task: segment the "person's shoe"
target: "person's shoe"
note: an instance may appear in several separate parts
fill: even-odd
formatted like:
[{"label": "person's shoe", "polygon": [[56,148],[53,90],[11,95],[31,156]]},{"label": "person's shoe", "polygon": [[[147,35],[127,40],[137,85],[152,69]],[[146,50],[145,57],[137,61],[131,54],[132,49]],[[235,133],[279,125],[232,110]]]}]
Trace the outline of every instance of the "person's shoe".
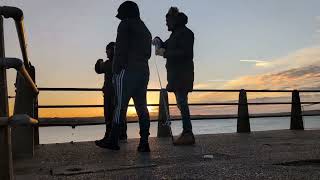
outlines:
[{"label": "person's shoe", "polygon": [[105,142],[105,138],[99,140],[95,140],[95,145],[96,145],[100,147],[100,146],[103,142],[104,140]]},{"label": "person's shoe", "polygon": [[127,143],[127,135],[124,135],[119,137],[119,142],[123,143]]},{"label": "person's shoe", "polygon": [[111,141],[105,140],[97,140],[99,141],[95,141],[95,143],[98,147],[103,148],[114,150],[120,150],[120,146],[110,142]]},{"label": "person's shoe", "polygon": [[192,131],[183,131],[180,136],[176,139],[174,140],[173,144],[176,145],[191,145],[195,144],[195,140],[194,135]]},{"label": "person's shoe", "polygon": [[149,143],[139,143],[138,149],[137,147],[138,152],[150,152],[150,150]]}]

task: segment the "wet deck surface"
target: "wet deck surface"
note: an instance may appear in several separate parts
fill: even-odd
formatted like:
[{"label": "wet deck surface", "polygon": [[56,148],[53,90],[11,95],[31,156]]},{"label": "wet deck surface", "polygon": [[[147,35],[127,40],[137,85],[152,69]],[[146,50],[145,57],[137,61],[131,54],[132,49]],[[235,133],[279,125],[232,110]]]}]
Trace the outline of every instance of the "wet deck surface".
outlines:
[{"label": "wet deck surface", "polygon": [[41,145],[36,149],[36,153],[34,159],[23,159],[15,161],[15,172],[17,180],[34,179],[124,179],[261,179],[320,179],[320,130],[296,131],[282,130],[278,131],[255,132],[250,134],[228,134],[202,135],[196,136],[196,145],[192,146],[172,146],[171,139],[163,138],[165,139],[151,138],[150,141],[151,153],[138,153],[136,150],[138,143],[138,139],[131,139],[126,143],[121,144],[121,151],[112,151],[99,148],[95,146],[93,142],[87,142]]}]

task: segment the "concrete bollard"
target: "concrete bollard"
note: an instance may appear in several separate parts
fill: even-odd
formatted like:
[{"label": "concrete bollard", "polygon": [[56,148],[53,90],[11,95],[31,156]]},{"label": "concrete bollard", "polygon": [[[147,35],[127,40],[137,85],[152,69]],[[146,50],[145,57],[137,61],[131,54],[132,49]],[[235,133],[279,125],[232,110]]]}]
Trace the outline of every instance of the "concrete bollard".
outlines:
[{"label": "concrete bollard", "polygon": [[240,90],[239,99],[238,111],[237,126],[237,133],[246,133],[251,132],[250,127],[249,114],[248,109],[247,98],[246,91],[243,89]]},{"label": "concrete bollard", "polygon": [[158,126],[157,137],[171,137],[170,133],[171,129],[170,129],[171,127],[167,125],[165,125],[165,123],[170,117],[169,107],[168,102],[168,94],[166,90],[167,89],[161,89],[159,97],[159,103]]},{"label": "concrete bollard", "polygon": [[297,90],[294,90],[292,93],[292,99],[291,112],[291,116],[290,129],[293,130],[304,130],[303,118],[302,116],[301,105],[299,93]]},{"label": "concrete bollard", "polygon": [[38,121],[32,118],[25,114],[21,114],[23,115],[15,115],[9,118],[9,125],[12,129],[12,134],[17,133],[15,134],[19,134],[19,136],[12,136],[12,140],[13,158],[16,159],[18,158],[33,157],[34,153],[34,144],[33,127],[37,125]]}]

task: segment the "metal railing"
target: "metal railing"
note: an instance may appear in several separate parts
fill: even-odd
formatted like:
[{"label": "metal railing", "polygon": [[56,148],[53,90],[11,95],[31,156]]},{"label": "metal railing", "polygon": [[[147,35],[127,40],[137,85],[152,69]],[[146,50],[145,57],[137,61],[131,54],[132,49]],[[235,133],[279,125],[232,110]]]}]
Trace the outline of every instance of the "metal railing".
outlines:
[{"label": "metal railing", "polygon": [[[232,115],[222,116],[224,115],[214,116],[210,115],[206,116],[191,116],[191,120],[200,120],[221,119],[225,119],[236,118],[240,121],[241,117],[240,115],[243,110],[239,108],[244,105],[246,110],[249,105],[286,105],[292,105],[292,108],[299,108],[299,106],[301,110],[301,105],[311,104],[320,104],[320,101],[310,101],[300,102],[300,96],[298,106],[294,101],[288,102],[247,102],[247,100],[240,102],[241,97],[247,99],[246,92],[257,93],[292,93],[293,97],[294,92],[298,92],[307,93],[319,93],[320,90],[264,90],[251,90],[219,89],[194,89],[193,92],[198,93],[210,93],[214,92],[235,93],[239,93],[239,102],[226,102],[206,103],[189,103],[189,106],[238,106],[238,115]],[[39,88],[40,93],[43,92],[55,92],[59,91],[66,92],[97,92],[103,90],[100,88]],[[78,105],[43,105],[41,104],[36,107],[39,109],[46,109],[50,108],[54,109],[67,108],[100,108],[104,105],[90,105],[86,104]],[[105,122],[77,122],[55,123],[51,124],[47,122],[38,126],[69,126],[94,125],[102,124]],[[247,118],[277,117],[291,117],[294,119],[292,113],[279,114],[271,113],[268,115],[263,115],[255,114],[250,116],[248,112],[245,112]],[[160,104],[160,99],[159,103],[153,104],[147,104],[147,106],[159,107],[159,113],[163,107]],[[301,112],[298,116],[316,116],[320,114],[304,114]],[[161,93],[161,89],[148,89],[148,92],[157,92]],[[178,104],[172,103],[167,104],[167,106],[175,106]],[[138,121],[133,120],[129,121],[134,123]],[[245,92],[245,94],[241,96],[241,92]],[[179,120],[179,118],[170,119],[173,120]],[[130,107],[134,106],[133,104],[129,104]],[[158,119],[152,121],[160,121]]]},{"label": "metal railing", "polygon": [[[25,38],[23,20],[23,12],[18,8],[14,7],[0,6],[0,106],[0,157],[0,179],[9,180],[14,179],[12,155],[22,155],[18,153],[23,153],[30,152],[33,156],[34,146],[34,135],[27,136],[20,134],[22,131],[15,128],[15,131],[11,133],[11,127],[12,123],[17,121],[20,123],[20,118],[13,120],[9,118],[9,111],[7,81],[6,69],[13,68],[17,70],[15,103],[14,114],[27,114],[33,117],[35,116],[34,111],[34,104],[37,98],[38,92],[39,92],[35,83],[35,75],[34,68],[29,61],[27,51],[26,39]],[[10,18],[14,19],[18,37],[23,59],[23,61],[16,58],[6,58],[5,54],[4,31],[3,22],[3,18]],[[34,132],[33,127],[29,127],[30,131]],[[13,141],[11,143],[11,137],[14,136]],[[28,144],[20,142],[30,142]],[[17,115],[12,117],[18,117]],[[29,117],[28,115],[23,117]]]}]

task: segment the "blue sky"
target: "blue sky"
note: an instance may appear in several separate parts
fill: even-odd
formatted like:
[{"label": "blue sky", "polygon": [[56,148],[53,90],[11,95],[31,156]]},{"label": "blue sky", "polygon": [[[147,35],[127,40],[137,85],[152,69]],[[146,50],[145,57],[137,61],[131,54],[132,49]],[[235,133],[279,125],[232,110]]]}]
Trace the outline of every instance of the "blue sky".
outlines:
[{"label": "blue sky", "polygon": [[[303,67],[308,65],[310,54],[313,54],[313,64],[318,62],[320,35],[320,0],[308,0],[304,1],[298,0],[226,0],[222,1],[210,0],[201,0],[197,1],[191,0],[178,1],[166,0],[142,0],[136,1],[140,7],[141,17],[149,28],[153,36],[159,36],[165,39],[169,37],[165,23],[165,15],[170,6],[176,6],[190,17],[188,27],[195,32],[195,87],[212,88],[238,88],[247,87],[243,78],[249,76],[253,82],[261,75],[271,73],[279,73],[286,70]],[[38,87],[101,87],[104,78],[95,74],[93,66],[97,58],[105,58],[104,49],[107,42],[115,40],[117,26],[120,22],[115,17],[119,4],[124,1],[108,0],[97,0],[93,1],[81,0],[40,0],[2,0],[0,4],[20,7],[24,11],[26,32],[28,40],[30,59],[36,68]],[[7,20],[5,24],[6,46],[6,55],[12,57],[21,57],[15,30],[12,21]],[[151,74],[150,87],[159,87],[154,66],[154,60],[158,61],[162,82],[166,84],[166,76],[163,59],[153,56],[150,61]],[[249,62],[239,60],[256,60],[277,65],[269,66],[259,66],[253,61]],[[13,83],[14,77],[14,71],[9,70],[9,78]],[[260,88],[259,84],[252,83],[249,88]],[[9,91],[13,92],[12,83]]]}]

